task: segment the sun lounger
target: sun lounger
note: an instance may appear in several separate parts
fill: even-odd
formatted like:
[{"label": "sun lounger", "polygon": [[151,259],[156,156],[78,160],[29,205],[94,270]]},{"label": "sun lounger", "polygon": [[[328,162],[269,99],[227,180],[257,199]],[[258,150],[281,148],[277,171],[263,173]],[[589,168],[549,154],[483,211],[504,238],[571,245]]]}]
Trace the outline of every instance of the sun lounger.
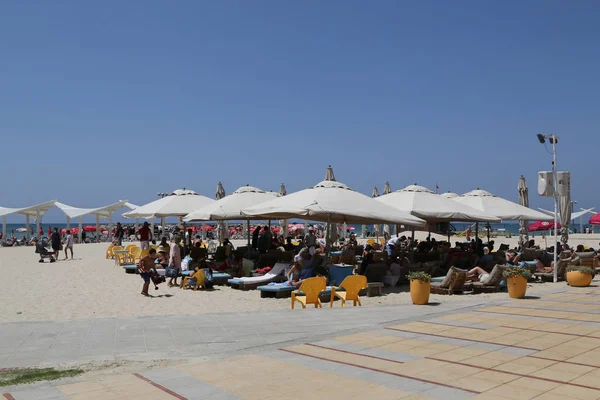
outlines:
[{"label": "sun lounger", "polygon": [[503,279],[503,273],[507,266],[503,265],[497,265],[496,264],[485,281],[477,282],[469,282],[465,283],[464,288],[466,290],[471,290],[474,292],[478,292],[491,293],[499,291],[501,287],[501,283]]},{"label": "sun lounger", "polygon": [[235,289],[246,290],[250,290],[255,289],[259,286],[265,285],[271,282],[280,281],[285,278],[285,269],[290,266],[286,263],[276,263],[270,272],[262,276],[254,277],[248,277],[228,279],[227,284]]},{"label": "sun lounger", "polygon": [[468,271],[460,269],[455,267],[451,267],[445,277],[442,277],[442,280],[438,282],[434,282],[433,277],[430,286],[430,293],[436,294],[449,295],[455,294],[463,292],[465,283],[467,278]]},{"label": "sun lounger", "polygon": [[297,288],[290,285],[286,282],[282,283],[269,285],[264,285],[256,288],[260,291],[261,298],[286,298],[290,297],[292,292]]},{"label": "sun lounger", "polygon": [[136,265],[123,265],[122,267],[126,273],[130,274],[134,274],[138,273],[138,266]]}]

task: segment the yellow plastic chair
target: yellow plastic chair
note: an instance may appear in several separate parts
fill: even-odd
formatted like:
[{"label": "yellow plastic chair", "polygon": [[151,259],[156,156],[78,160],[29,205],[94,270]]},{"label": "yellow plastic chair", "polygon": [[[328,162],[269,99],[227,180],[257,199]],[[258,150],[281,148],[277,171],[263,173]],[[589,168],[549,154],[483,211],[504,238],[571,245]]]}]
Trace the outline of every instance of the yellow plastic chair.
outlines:
[{"label": "yellow plastic chair", "polygon": [[[351,275],[346,277],[338,287],[332,287],[330,305],[332,308],[335,297],[341,298],[341,307],[345,307],[345,302],[352,300],[355,307],[358,304],[360,307],[361,305],[359,294],[360,291],[367,288],[367,280],[366,276],[358,275]],[[340,291],[343,287],[344,291]]]},{"label": "yellow plastic chair", "polygon": [[131,255],[132,260],[135,262],[139,261],[141,257],[141,254],[142,252],[140,248],[136,246],[133,246],[129,251]]},{"label": "yellow plastic chair", "polygon": [[160,246],[156,245],[151,245],[150,248],[157,250],[158,250],[158,247]]},{"label": "yellow plastic chair", "polygon": [[120,253],[116,254],[116,261],[119,266],[128,265],[132,264],[133,262],[130,253]]},{"label": "yellow plastic chair", "polygon": [[138,247],[134,244],[130,244],[126,246],[125,249],[126,250],[131,252],[131,249],[134,247]]},{"label": "yellow plastic chair", "polygon": [[373,239],[368,239],[367,242],[367,244],[371,245],[375,243],[375,240]]},{"label": "yellow plastic chair", "polygon": [[[302,305],[302,308],[306,308],[306,305],[310,304],[314,304],[315,308],[323,308],[319,298],[319,294],[326,289],[326,279],[323,277],[311,277],[313,278],[308,278],[303,281],[297,291],[291,293],[291,307],[293,310],[296,301]],[[299,295],[302,291],[303,295]]]},{"label": "yellow plastic chair", "polygon": [[109,246],[106,251],[106,259],[110,259],[114,257],[113,248],[113,246]]},{"label": "yellow plastic chair", "polygon": [[140,259],[145,257],[149,255],[149,250],[147,249],[143,249],[145,250],[141,250]]},{"label": "yellow plastic chair", "polygon": [[196,282],[192,289],[195,291],[199,289],[197,288],[203,287],[205,282],[206,277],[205,274],[204,269],[200,268],[199,270],[194,273],[191,277],[184,277],[183,280],[181,288],[185,289],[192,286],[189,283],[190,279],[196,279]]}]

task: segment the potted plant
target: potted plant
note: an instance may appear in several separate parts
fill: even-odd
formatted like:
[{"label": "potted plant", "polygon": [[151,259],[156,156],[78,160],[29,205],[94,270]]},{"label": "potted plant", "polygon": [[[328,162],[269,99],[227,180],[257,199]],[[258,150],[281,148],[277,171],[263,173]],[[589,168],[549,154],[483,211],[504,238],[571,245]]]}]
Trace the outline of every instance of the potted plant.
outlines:
[{"label": "potted plant", "polygon": [[566,279],[570,286],[577,287],[585,287],[589,286],[593,278],[595,273],[594,269],[590,267],[573,265],[568,265],[566,272]]},{"label": "potted plant", "polygon": [[409,273],[406,277],[410,282],[410,289],[411,297],[413,304],[420,305],[424,305],[428,303],[430,292],[430,285],[431,275],[422,271],[415,271]]},{"label": "potted plant", "polygon": [[531,276],[531,272],[527,268],[515,267],[511,267],[506,269],[503,273],[503,277],[506,279],[509,296],[512,298],[522,298],[525,296],[527,285],[527,279]]}]

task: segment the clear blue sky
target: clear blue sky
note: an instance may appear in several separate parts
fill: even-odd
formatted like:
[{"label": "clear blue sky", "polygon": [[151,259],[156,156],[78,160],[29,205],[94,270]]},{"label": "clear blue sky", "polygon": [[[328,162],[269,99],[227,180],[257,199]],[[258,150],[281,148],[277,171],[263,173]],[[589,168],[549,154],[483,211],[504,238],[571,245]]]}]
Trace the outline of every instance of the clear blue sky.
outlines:
[{"label": "clear blue sky", "polygon": [[[245,183],[276,191],[284,181],[290,193],[321,181],[328,164],[333,164],[337,179],[366,194],[389,179],[394,190],[416,182],[431,188],[462,193],[479,187],[515,201],[518,176],[524,173],[531,187],[531,205],[551,207],[551,201],[535,194],[537,171],[551,168],[551,157],[535,138],[537,132],[560,134],[558,168],[572,171],[573,199],[581,206],[600,208],[598,192],[600,105],[600,3],[593,1],[301,1],[25,1],[4,1],[0,6],[0,91],[1,179],[0,206],[23,206],[54,199],[80,207],[101,206],[125,197],[138,205],[156,199],[156,193],[186,186],[212,198],[219,179],[229,193]],[[55,209],[44,220],[64,220]],[[178,169],[182,162],[191,169],[187,172]]]}]

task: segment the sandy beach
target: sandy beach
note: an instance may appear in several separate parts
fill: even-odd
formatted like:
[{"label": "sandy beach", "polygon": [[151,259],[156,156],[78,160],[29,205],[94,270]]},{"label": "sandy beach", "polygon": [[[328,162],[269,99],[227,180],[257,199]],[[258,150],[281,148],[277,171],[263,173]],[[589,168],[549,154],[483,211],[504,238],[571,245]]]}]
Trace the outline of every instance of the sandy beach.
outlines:
[{"label": "sandy beach", "polygon": [[[234,290],[225,286],[217,286],[214,291],[193,291],[170,288],[163,284],[152,293],[155,297],[147,298],[140,295],[143,280],[137,275],[127,274],[111,260],[105,259],[106,244],[75,245],[75,260],[41,264],[32,247],[0,248],[0,270],[6,283],[0,294],[0,321],[60,321],[93,318],[232,312],[268,311],[290,308],[289,299],[261,299],[259,292]],[[385,295],[380,297],[364,298],[363,307],[371,307],[411,303],[407,287],[398,287],[391,290],[386,288]],[[476,296],[483,298],[506,297],[506,293],[446,296],[432,295],[431,302],[461,302],[467,297]],[[573,235],[569,243],[598,247],[600,235]],[[566,284],[536,284],[529,285],[528,293],[532,294],[563,286]],[[496,244],[505,243],[514,246],[519,238],[496,238]],[[417,233],[417,237],[426,236],[426,233]],[[452,240],[465,240],[458,237]],[[240,240],[235,246],[242,245]]]}]

